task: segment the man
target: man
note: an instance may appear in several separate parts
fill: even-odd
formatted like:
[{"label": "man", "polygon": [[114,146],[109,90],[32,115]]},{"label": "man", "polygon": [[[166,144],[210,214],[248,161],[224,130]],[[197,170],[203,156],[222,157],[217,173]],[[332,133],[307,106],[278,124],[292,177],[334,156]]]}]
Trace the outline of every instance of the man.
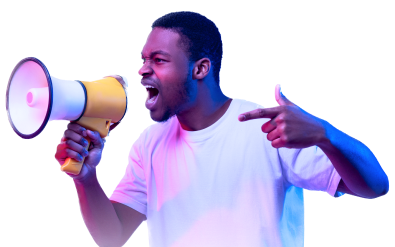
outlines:
[{"label": "man", "polygon": [[[167,14],[155,21],[142,52],[143,65],[139,72],[142,77],[141,83],[147,88],[148,94],[146,105],[154,121],[161,122],[146,129],[134,144],[129,155],[129,164],[124,177],[109,200],[97,181],[95,168],[99,163],[104,142],[98,135],[75,124],[69,124],[56,155],[61,165],[67,156],[79,160],[86,155],[85,162],[80,174],[73,177],[80,201],[81,210],[86,224],[96,243],[101,246],[122,246],[143,220],[147,220],[151,246],[303,246],[303,195],[302,188],[325,191],[334,197],[346,193],[366,198],[373,198],[386,194],[388,190],[388,179],[371,151],[361,143],[336,129],[327,122],[304,111],[282,95],[278,85],[275,91],[275,97],[280,106],[272,108],[262,109],[250,102],[229,98],[222,93],[219,84],[219,76],[222,54],[222,41],[216,25],[203,16],[188,11]],[[93,144],[89,152],[83,151],[86,144],[84,137],[89,137]]]}]

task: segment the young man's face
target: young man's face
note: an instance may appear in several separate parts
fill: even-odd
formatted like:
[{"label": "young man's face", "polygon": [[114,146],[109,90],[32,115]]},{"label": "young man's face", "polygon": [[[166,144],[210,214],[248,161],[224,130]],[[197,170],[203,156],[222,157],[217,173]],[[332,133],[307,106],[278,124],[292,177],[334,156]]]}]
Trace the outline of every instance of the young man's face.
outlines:
[{"label": "young man's face", "polygon": [[142,52],[142,58],[144,62],[143,67],[139,70],[139,74],[143,76],[141,83],[147,88],[148,93],[148,97],[145,104],[150,111],[151,118],[155,121],[162,122],[167,120],[171,117],[185,110],[190,100],[190,95],[192,88],[192,79],[189,73],[190,69],[188,57],[184,50],[179,45],[179,41],[180,37],[178,33],[168,30],[160,28],[154,28],[148,37]]}]

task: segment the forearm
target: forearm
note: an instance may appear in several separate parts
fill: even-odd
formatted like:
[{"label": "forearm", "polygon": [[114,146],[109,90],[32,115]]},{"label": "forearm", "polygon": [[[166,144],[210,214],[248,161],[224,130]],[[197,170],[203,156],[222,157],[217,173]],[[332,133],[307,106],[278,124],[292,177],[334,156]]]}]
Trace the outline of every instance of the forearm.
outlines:
[{"label": "forearm", "polygon": [[353,193],[361,197],[370,198],[374,198],[386,194],[388,190],[388,179],[374,155],[364,144],[353,138],[338,130],[328,123],[324,122],[326,133],[326,135],[322,142],[318,144],[318,145],[329,158],[345,184]]},{"label": "forearm", "polygon": [[82,181],[74,180],[79,199],[80,206],[84,221],[89,231],[96,243],[100,246],[122,246],[122,225],[112,204],[102,189],[97,179],[95,171],[94,174],[88,176]]}]

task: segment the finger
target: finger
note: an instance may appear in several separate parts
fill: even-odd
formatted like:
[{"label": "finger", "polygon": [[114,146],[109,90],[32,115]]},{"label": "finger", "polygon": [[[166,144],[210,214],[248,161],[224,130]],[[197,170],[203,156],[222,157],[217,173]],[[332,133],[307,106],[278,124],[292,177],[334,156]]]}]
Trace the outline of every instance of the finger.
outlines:
[{"label": "finger", "polygon": [[86,147],[88,144],[87,140],[80,134],[72,130],[66,129],[64,132],[63,136],[66,140],[66,144],[67,143],[70,141],[74,142],[82,146],[82,147]]},{"label": "finger", "polygon": [[271,142],[271,144],[273,148],[278,148],[276,149],[283,147],[281,141],[281,139],[279,138],[276,139]]},{"label": "finger", "polygon": [[280,132],[277,128],[275,129],[269,133],[267,135],[267,139],[270,141],[272,141],[276,139],[280,138]]},{"label": "finger", "polygon": [[88,156],[89,153],[88,152],[83,146],[71,140],[67,140],[65,143],[66,147],[74,151],[78,152],[81,156],[85,157]]},{"label": "finger", "polygon": [[272,118],[276,116],[281,112],[281,108],[279,107],[275,107],[271,108],[261,108],[248,112],[241,114],[238,117],[239,121],[245,121],[253,119],[264,118]]},{"label": "finger", "polygon": [[68,129],[73,131],[85,137],[87,136],[87,132],[85,128],[78,124],[73,122],[70,122],[67,127]]},{"label": "finger", "polygon": [[66,142],[61,142],[61,143],[57,145],[57,151],[67,148],[66,144],[64,143]]},{"label": "finger", "polygon": [[275,87],[275,98],[279,105],[285,105],[285,102],[282,101],[281,96],[281,86],[282,85],[278,84]]},{"label": "finger", "polygon": [[285,142],[280,138],[282,137],[275,139],[271,142],[271,144],[274,148],[278,148],[285,147]]},{"label": "finger", "polygon": [[71,158],[80,161],[82,160],[82,155],[79,154],[79,153],[68,148],[67,149],[67,145],[65,143],[63,144],[59,144],[57,147],[57,151],[55,155],[55,157],[61,165],[63,165],[66,159],[69,158]]},{"label": "finger", "polygon": [[281,87],[280,84],[277,84],[275,88],[275,98],[279,105],[284,105],[297,106],[289,100],[283,95],[281,91]]},{"label": "finger", "polygon": [[272,119],[263,124],[261,128],[262,132],[267,133],[271,132],[272,131],[276,128],[277,125],[275,121],[273,120],[275,119]]},{"label": "finger", "polygon": [[104,145],[103,141],[99,133],[96,131],[87,130],[88,137],[91,139],[91,143],[93,143],[93,148],[97,148],[102,149]]},{"label": "finger", "polygon": [[83,159],[82,155],[81,155],[77,152],[73,150],[69,149],[64,150],[66,151],[67,158],[68,157],[69,157],[75,160],[80,162],[80,161],[84,160]]}]

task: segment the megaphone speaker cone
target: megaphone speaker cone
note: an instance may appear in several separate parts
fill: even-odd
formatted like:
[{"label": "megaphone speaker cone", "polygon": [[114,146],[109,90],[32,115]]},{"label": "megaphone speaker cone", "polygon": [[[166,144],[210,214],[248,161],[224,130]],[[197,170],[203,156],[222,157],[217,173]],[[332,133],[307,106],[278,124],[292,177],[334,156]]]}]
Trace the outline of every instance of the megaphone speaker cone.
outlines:
[{"label": "megaphone speaker cone", "polygon": [[17,64],[10,77],[8,84],[6,96],[6,106],[10,123],[16,133],[23,138],[28,139],[35,137],[43,130],[49,120],[52,106],[52,97],[53,91],[51,78],[45,65],[39,60],[32,57],[24,59]]}]

